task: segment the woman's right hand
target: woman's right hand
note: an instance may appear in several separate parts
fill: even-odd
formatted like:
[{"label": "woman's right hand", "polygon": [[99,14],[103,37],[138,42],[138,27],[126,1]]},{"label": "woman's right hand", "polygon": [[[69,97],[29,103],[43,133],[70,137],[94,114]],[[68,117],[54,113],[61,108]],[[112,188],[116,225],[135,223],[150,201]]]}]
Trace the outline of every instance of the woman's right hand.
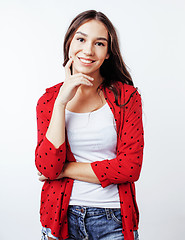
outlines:
[{"label": "woman's right hand", "polygon": [[82,73],[78,73],[73,75],[71,75],[71,71],[70,68],[74,59],[70,58],[65,67],[65,80],[61,88],[60,89],[59,93],[55,102],[55,105],[59,105],[66,106],[66,105],[75,95],[78,89],[81,85],[92,86],[94,85],[90,82],[94,80],[95,79],[91,77]]}]

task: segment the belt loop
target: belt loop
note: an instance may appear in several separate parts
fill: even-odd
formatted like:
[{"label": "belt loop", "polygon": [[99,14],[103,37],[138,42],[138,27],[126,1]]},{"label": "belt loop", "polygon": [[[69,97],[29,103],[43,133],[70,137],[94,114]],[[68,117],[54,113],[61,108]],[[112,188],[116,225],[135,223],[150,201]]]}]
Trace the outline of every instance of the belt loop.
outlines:
[{"label": "belt loop", "polygon": [[111,220],[111,209],[107,208],[105,208],[106,216],[107,216],[107,220]]}]

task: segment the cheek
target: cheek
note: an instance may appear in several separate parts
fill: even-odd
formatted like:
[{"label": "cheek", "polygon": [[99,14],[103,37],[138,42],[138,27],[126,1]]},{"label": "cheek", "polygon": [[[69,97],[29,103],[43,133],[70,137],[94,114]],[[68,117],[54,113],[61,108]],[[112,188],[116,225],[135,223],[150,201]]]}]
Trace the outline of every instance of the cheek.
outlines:
[{"label": "cheek", "polygon": [[107,55],[107,51],[101,51],[97,52],[97,54],[98,58],[102,60],[103,61],[106,59]]},{"label": "cheek", "polygon": [[105,61],[106,57],[106,55],[103,55],[99,57],[100,61],[103,63]]},{"label": "cheek", "polygon": [[71,42],[69,49],[69,54],[68,52],[69,57],[72,56],[73,52],[73,43]]},{"label": "cheek", "polygon": [[75,45],[73,42],[71,42],[69,50],[69,55],[73,56],[78,52],[79,48],[76,43]]},{"label": "cheek", "polygon": [[70,47],[72,46],[70,46],[68,54],[69,57],[71,57],[73,53],[73,49]]}]

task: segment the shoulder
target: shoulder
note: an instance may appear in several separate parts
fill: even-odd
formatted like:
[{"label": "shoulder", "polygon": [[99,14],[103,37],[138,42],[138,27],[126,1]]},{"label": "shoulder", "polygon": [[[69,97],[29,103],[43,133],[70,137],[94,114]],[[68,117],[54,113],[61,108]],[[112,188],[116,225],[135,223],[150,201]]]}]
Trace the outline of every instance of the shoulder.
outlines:
[{"label": "shoulder", "polygon": [[46,89],[46,93],[50,93],[59,91],[60,87],[64,84],[63,83],[62,81],[61,83],[59,83],[51,87],[47,88]]},{"label": "shoulder", "polygon": [[124,102],[130,101],[131,97],[132,99],[136,98],[140,98],[140,95],[138,91],[138,88],[131,85],[125,84],[127,83],[117,82],[116,85],[117,89],[121,92],[120,93],[122,100],[124,99]]},{"label": "shoulder", "polygon": [[117,82],[116,85],[121,91],[122,92],[127,93],[125,94],[130,94],[137,90],[137,87],[135,87],[131,85],[125,84],[127,83]]},{"label": "shoulder", "polygon": [[37,108],[43,107],[45,108],[49,105],[55,104],[54,103],[54,102],[57,96],[61,86],[62,86],[63,82],[61,83],[59,83],[51,87],[47,88],[46,89],[43,95],[38,99],[37,104]]}]

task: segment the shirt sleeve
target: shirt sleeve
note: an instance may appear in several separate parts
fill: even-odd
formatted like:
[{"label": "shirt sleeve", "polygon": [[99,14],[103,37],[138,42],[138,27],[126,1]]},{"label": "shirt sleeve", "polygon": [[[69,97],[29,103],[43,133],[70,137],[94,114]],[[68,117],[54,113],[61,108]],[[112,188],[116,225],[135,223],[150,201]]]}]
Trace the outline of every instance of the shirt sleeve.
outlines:
[{"label": "shirt sleeve", "polygon": [[60,147],[56,149],[52,143],[47,139],[45,135],[49,125],[51,113],[50,115],[47,113],[52,111],[46,108],[45,100],[43,105],[43,101],[42,97],[40,98],[37,104],[36,110],[37,120],[37,146],[35,152],[35,164],[39,172],[40,172],[46,177],[52,180],[56,179],[58,177],[62,170],[65,162],[66,156],[66,143],[64,142]]},{"label": "shirt sleeve", "polygon": [[108,160],[108,159],[102,161],[98,161],[91,163],[91,167],[101,183],[102,187],[105,187],[111,184],[119,184],[129,182],[134,182],[138,180],[140,174],[142,163],[143,158],[144,138],[142,118],[142,106],[140,94],[136,90],[136,93],[132,96],[130,101],[125,107],[125,111],[123,123],[123,127],[121,133],[120,139],[118,140],[117,147],[117,154],[116,158]]}]

